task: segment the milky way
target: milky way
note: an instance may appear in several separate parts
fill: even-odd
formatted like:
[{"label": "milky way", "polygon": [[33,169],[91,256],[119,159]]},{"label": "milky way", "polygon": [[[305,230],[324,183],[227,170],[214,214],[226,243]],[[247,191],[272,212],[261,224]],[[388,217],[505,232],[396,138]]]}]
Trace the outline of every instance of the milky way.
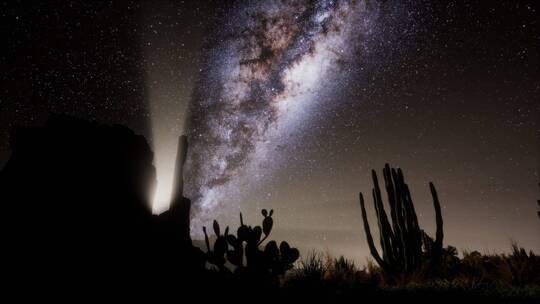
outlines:
[{"label": "milky way", "polygon": [[[220,202],[227,198],[239,198],[250,186],[262,176],[260,166],[266,160],[270,159],[277,146],[290,144],[283,136],[289,130],[296,128],[306,119],[309,108],[325,106],[317,102],[321,95],[335,90],[336,86],[334,79],[345,72],[347,64],[358,51],[363,36],[367,35],[376,10],[359,1],[258,1],[236,7],[224,19],[205,51],[205,64],[202,69],[199,84],[194,94],[189,132],[190,149],[187,164],[188,183],[186,187],[187,194],[194,202],[193,214],[195,230],[209,219]],[[264,174],[271,174],[270,170],[266,168]]]}]

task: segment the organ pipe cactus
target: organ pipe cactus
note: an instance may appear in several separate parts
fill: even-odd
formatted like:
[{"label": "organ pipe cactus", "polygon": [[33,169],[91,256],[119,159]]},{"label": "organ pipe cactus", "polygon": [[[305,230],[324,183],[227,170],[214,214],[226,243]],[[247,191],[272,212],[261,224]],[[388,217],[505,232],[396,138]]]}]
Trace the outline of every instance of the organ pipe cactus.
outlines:
[{"label": "organ pipe cactus", "polygon": [[433,198],[433,203],[435,211],[436,229],[435,241],[429,244],[429,250],[423,250],[423,246],[428,246],[425,241],[427,234],[420,228],[408,185],[404,182],[404,176],[401,169],[395,169],[386,164],[383,170],[383,174],[390,210],[391,221],[389,220],[383,204],[381,192],[376,172],[372,169],[372,177],[374,186],[372,193],[380,238],[381,256],[375,245],[371,232],[366,212],[363,194],[359,194],[363,222],[370,253],[378,264],[387,274],[395,276],[406,276],[420,269],[424,261],[428,260],[431,266],[437,265],[441,259],[443,240],[443,222],[440,204],[436,190],[433,184],[429,183],[430,190]]}]

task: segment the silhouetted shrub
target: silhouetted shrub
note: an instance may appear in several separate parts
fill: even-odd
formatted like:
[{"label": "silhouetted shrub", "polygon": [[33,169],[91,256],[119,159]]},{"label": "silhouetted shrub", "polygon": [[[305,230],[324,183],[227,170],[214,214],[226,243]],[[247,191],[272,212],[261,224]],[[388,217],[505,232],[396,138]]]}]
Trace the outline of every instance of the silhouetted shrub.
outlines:
[{"label": "silhouetted shrub", "polygon": [[329,266],[325,262],[322,255],[314,251],[312,251],[306,255],[306,257],[301,260],[298,266],[295,270],[295,275],[303,280],[310,281],[319,281],[324,279]]},{"label": "silhouetted shrub", "polygon": [[[511,255],[484,255],[478,252],[466,253],[461,260],[458,256],[454,247],[443,248],[443,261],[441,265],[442,271],[436,276],[429,276],[427,272],[422,275],[412,275],[401,281],[387,281],[381,267],[369,262],[366,268],[358,270],[351,261],[347,261],[344,257],[334,258],[328,255],[325,259],[322,254],[315,252],[310,252],[285,279],[284,286],[288,292],[295,295],[300,299],[318,301],[322,298],[329,302],[334,302],[340,299],[347,301],[359,298],[376,300],[393,299],[408,299],[421,300],[426,302],[430,299],[436,299],[440,302],[451,303],[456,300],[476,299],[496,303],[505,303],[517,301],[527,301],[540,298],[540,288],[538,266],[538,258],[532,253],[527,253],[515,247]],[[309,289],[309,295],[302,295],[298,292]]]},{"label": "silhouetted shrub", "polygon": [[540,285],[540,257],[535,255],[531,250],[528,254],[525,249],[519,247],[514,243],[512,246],[512,254],[484,255],[476,251],[470,252],[465,252],[457,267],[459,271],[451,276],[451,279],[457,280],[465,282],[475,281],[475,282],[500,288],[521,287],[533,284]]}]

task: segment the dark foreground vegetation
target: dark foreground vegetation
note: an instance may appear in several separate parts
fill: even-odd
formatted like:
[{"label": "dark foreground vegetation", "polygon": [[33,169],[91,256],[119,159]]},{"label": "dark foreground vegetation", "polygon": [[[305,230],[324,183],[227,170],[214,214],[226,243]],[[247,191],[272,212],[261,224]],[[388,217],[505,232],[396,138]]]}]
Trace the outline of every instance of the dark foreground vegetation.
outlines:
[{"label": "dark foreground vegetation", "polygon": [[269,302],[343,302],[402,301],[455,303],[460,300],[498,303],[540,301],[540,257],[513,244],[511,254],[486,255],[475,251],[458,254],[456,247],[444,246],[443,217],[435,186],[430,183],[436,220],[436,233],[432,238],[419,226],[411,194],[402,171],[386,166],[383,171],[384,187],[388,203],[384,203],[376,171],[372,175],[374,184],[372,195],[379,233],[378,247],[372,235],[372,227],[368,221],[364,198],[361,193],[359,213],[364,220],[364,230],[374,262],[360,268],[345,257],[335,258],[312,252],[302,254],[288,242],[271,240],[274,211],[262,210],[261,225],[252,225],[254,219],[244,219],[240,213],[237,230],[215,223],[205,231],[205,245],[200,249],[193,245],[189,229],[191,201],[182,196],[183,182],[182,174],[187,145],[185,138],[181,138],[176,166],[176,184],[170,210],[160,215],[153,215],[149,206],[150,193],[156,182],[151,151],[145,139],[122,126],[107,126],[58,115],[41,127],[16,127],[11,132],[12,157],[0,173],[0,191],[2,235],[2,279],[5,293],[18,298],[77,295],[77,299],[112,293],[123,298],[149,296],[153,299],[166,296],[178,301]]}]

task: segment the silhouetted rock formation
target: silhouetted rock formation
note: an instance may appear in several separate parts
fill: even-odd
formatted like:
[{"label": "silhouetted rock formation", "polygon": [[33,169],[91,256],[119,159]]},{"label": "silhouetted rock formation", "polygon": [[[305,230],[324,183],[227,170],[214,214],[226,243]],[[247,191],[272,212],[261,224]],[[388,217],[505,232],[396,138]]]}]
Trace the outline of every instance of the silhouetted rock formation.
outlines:
[{"label": "silhouetted rock formation", "polygon": [[171,198],[171,203],[169,209],[160,215],[163,223],[163,229],[162,233],[166,234],[173,233],[172,237],[178,242],[187,246],[192,244],[190,233],[190,215],[191,201],[183,196],[183,169],[187,154],[188,145],[186,136],[180,136],[179,141],[175,166],[175,173],[173,183]]},{"label": "silhouetted rock formation", "polygon": [[57,280],[62,283],[72,283],[87,280],[94,274],[100,274],[99,284],[114,283],[118,280],[138,281],[148,287],[152,282],[173,274],[179,277],[201,270],[204,266],[204,256],[191,246],[191,242],[177,242],[178,238],[185,240],[185,231],[171,231],[171,227],[185,226],[185,223],[173,224],[178,218],[178,213],[156,216],[151,213],[150,200],[156,183],[152,152],[144,137],[134,134],[130,129],[120,126],[107,126],[66,116],[54,116],[42,127],[13,127],[10,140],[12,156],[0,174],[0,200],[2,204],[2,212],[4,264],[12,282],[20,281],[27,285],[30,280],[46,280],[50,284]]}]

